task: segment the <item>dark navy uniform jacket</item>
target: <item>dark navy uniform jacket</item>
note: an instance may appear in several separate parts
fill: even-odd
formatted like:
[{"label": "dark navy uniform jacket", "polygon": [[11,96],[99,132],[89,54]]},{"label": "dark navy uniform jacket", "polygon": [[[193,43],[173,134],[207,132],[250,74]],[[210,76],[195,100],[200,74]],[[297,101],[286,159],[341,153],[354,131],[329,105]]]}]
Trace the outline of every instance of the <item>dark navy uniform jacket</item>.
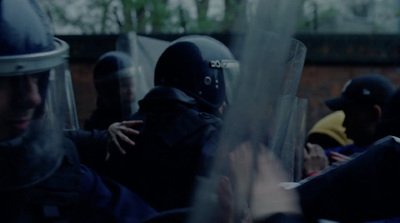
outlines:
[{"label": "dark navy uniform jacket", "polygon": [[25,223],[36,222],[98,222],[139,222],[156,214],[155,210],[139,197],[128,189],[113,181],[101,177],[95,172],[84,165],[80,164],[78,155],[73,144],[69,140],[65,140],[64,144],[65,150],[65,154],[61,165],[54,174],[38,184],[25,188],[6,191],[1,191],[0,196],[2,207],[0,210],[0,222],[21,222]]},{"label": "dark navy uniform jacket", "polygon": [[83,210],[88,209],[82,213],[82,217],[87,218],[81,222],[128,222],[126,223],[140,222],[157,213],[153,208],[134,193],[116,182],[105,178],[100,178],[96,173],[85,166],[81,165],[80,170],[82,175],[81,180],[80,198],[81,206],[83,206]]},{"label": "dark navy uniform jacket", "polygon": [[143,124],[138,129],[141,133],[136,137],[132,138],[136,145],[132,148],[128,148],[125,157],[115,153],[111,161],[113,173],[117,174],[116,180],[129,188],[145,200],[158,211],[185,207],[190,206],[192,194],[196,181],[196,177],[205,175],[215,152],[219,127],[221,123],[220,119],[208,113],[198,112],[196,100],[176,88],[160,86],[154,88],[139,102],[140,110],[133,115],[132,120],[143,120]]}]

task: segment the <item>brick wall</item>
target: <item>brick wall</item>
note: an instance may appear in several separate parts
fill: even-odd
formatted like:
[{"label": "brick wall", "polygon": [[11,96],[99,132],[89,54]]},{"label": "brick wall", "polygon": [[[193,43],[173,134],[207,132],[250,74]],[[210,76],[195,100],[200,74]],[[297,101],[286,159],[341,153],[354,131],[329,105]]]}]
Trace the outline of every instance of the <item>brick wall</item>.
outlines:
[{"label": "brick wall", "polygon": [[[308,99],[307,124],[308,128],[322,117],[331,111],[324,105],[324,100],[339,95],[343,86],[349,79],[366,74],[379,73],[390,79],[396,87],[400,87],[400,69],[396,66],[386,66],[382,67],[376,66],[368,66],[360,65],[356,66],[352,65],[305,65],[301,79],[298,94],[299,97]],[[93,63],[81,63],[73,62],[69,64],[73,80],[73,84],[76,101],[76,105],[80,124],[82,125],[85,118],[89,117],[95,106],[95,92],[92,81],[92,77]]]},{"label": "brick wall", "polygon": [[[400,65],[399,61],[400,53],[400,35],[297,35],[296,38],[304,43],[308,49],[307,51],[306,62],[303,71],[297,96],[308,99],[307,128],[331,111],[324,104],[324,100],[339,95],[343,86],[347,80],[364,74],[379,73],[390,79],[396,87],[400,87]],[[60,38],[68,42],[71,49],[70,68],[73,80],[79,123],[82,125],[85,118],[89,117],[95,106],[95,92],[92,81],[92,72],[96,59],[101,55],[106,52],[114,49],[116,39],[119,37],[115,35],[108,35],[104,36],[61,36]],[[212,36],[229,46],[231,35],[214,35]],[[170,41],[179,37],[178,35],[156,35],[151,37]]]},{"label": "brick wall", "polygon": [[398,67],[394,66],[386,66],[382,67],[376,66],[334,65],[306,65],[303,70],[303,71],[297,96],[308,99],[308,109],[307,124],[308,128],[322,117],[331,111],[325,105],[323,100],[340,95],[342,89],[347,80],[367,74],[378,73],[383,75],[393,82],[396,88],[400,86],[400,71]]},{"label": "brick wall", "polygon": [[75,63],[71,62],[69,67],[71,72],[72,79],[75,98],[76,108],[77,110],[79,123],[81,127],[83,127],[83,123],[85,119],[89,117],[91,113],[95,108],[95,104],[96,94],[92,78],[92,72],[94,67],[94,63]]}]

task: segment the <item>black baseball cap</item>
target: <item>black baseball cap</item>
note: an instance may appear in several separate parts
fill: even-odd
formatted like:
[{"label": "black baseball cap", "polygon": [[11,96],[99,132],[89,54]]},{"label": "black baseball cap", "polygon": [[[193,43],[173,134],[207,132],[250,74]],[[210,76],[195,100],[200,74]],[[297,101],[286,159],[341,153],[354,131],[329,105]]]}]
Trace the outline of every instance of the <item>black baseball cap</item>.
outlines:
[{"label": "black baseball cap", "polygon": [[341,96],[331,99],[326,100],[325,103],[331,110],[342,110],[351,105],[378,105],[384,107],[388,102],[395,89],[393,85],[390,80],[381,75],[377,74],[371,74],[353,78],[355,79],[350,80],[344,85]]}]

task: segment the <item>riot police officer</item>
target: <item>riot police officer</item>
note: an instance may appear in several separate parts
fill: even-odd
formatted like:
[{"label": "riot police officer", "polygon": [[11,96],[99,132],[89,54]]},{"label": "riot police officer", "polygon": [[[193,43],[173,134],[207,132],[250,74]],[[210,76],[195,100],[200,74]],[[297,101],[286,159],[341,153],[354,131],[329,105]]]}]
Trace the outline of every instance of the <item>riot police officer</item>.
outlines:
[{"label": "riot police officer", "polygon": [[71,142],[63,138],[64,114],[68,108],[66,101],[66,84],[68,45],[64,41],[54,38],[50,32],[48,24],[38,5],[32,0],[1,0],[0,5],[0,80],[0,163],[1,167],[0,196],[2,206],[0,215],[3,222],[135,222],[154,213],[153,209],[137,196],[113,181],[102,179],[93,171],[79,163],[79,159],[74,146]]},{"label": "riot police officer", "polygon": [[[139,111],[133,115],[132,120],[136,120],[136,123],[123,122],[113,124],[109,129],[110,134],[116,142],[122,146],[126,155],[122,156],[117,153],[111,156],[110,163],[113,170],[113,175],[117,180],[131,189],[158,210],[165,210],[190,206],[196,176],[206,175],[216,148],[218,131],[221,123],[221,113],[229,100],[227,93],[226,75],[230,75],[238,70],[238,63],[226,46],[211,37],[193,35],[180,38],[173,42],[163,53],[156,64],[154,81],[155,87],[139,103]],[[116,141],[117,138],[124,139],[132,145],[135,147],[131,149],[125,141]],[[132,134],[130,139],[126,138],[125,134]],[[130,129],[131,125],[134,125],[134,129]]]},{"label": "riot police officer", "polygon": [[92,113],[91,117],[85,120],[84,127],[85,130],[89,130],[98,129],[103,130],[108,128],[113,123],[125,120],[134,113],[135,97],[135,75],[134,77],[135,70],[133,66],[132,58],[126,53],[118,51],[110,51],[100,57],[95,66],[93,73],[93,80],[97,94],[96,105],[96,110]]}]

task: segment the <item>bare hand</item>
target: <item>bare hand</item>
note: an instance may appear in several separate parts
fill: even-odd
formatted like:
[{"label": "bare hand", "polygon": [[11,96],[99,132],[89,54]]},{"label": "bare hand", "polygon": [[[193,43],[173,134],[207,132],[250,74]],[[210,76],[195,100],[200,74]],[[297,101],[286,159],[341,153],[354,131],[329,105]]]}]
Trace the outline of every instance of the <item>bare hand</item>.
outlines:
[{"label": "bare hand", "polygon": [[255,176],[253,184],[251,208],[253,218],[255,219],[264,218],[279,212],[284,213],[301,213],[300,209],[298,196],[294,190],[285,190],[280,184],[288,178],[279,161],[272,152],[268,150],[264,145],[258,154],[257,167],[257,172]]},{"label": "bare hand", "polygon": [[306,176],[308,176],[313,173],[315,172],[319,172],[324,169],[328,167],[329,165],[328,157],[326,156],[324,151],[322,147],[317,144],[315,144],[307,143],[307,148],[304,149],[304,165],[303,169]]},{"label": "bare hand", "polygon": [[108,134],[110,139],[108,144],[107,146],[107,150],[106,161],[109,160],[110,155],[110,151],[114,148],[117,148],[120,153],[124,155],[126,154],[126,152],[121,146],[119,142],[119,140],[121,140],[129,145],[134,146],[135,146],[135,142],[131,140],[128,136],[136,135],[140,134],[138,133],[140,132],[131,128],[139,125],[143,123],[143,121],[139,120],[132,120],[134,121],[129,121],[117,122],[110,125],[108,129]]},{"label": "bare hand", "polygon": [[[250,171],[255,171],[254,176],[252,187],[250,191],[251,198],[251,202],[250,206],[253,220],[254,219],[264,218],[275,213],[281,212],[300,213],[297,195],[294,190],[285,190],[280,185],[287,177],[279,162],[272,153],[264,146],[260,146],[256,160],[253,159],[252,145],[248,142],[242,144],[234,151],[230,155],[231,168],[235,179],[234,183],[238,183],[240,186],[238,189],[236,184],[234,189],[246,190],[250,186],[249,182],[243,182],[251,179],[251,175]],[[248,194],[242,192],[240,193],[235,193],[235,195],[244,196]]]},{"label": "bare hand", "polygon": [[[234,198],[232,186],[229,178],[225,176],[220,176],[218,180],[217,190],[218,198],[218,207],[216,215],[217,218],[215,222],[226,223],[234,223],[235,221],[235,200]],[[241,221],[240,219],[240,223],[251,223],[252,221],[250,212],[247,206],[243,210],[243,215]]]},{"label": "bare hand", "polygon": [[224,176],[220,176],[218,180],[217,194],[218,194],[218,204],[219,209],[217,211],[217,216],[218,222],[225,223],[234,223],[234,198],[232,188],[232,186],[228,177]]},{"label": "bare hand", "polygon": [[350,159],[351,161],[351,157],[335,152],[330,152],[330,158],[335,161],[334,164],[335,165],[340,165],[345,163],[349,161]]}]

